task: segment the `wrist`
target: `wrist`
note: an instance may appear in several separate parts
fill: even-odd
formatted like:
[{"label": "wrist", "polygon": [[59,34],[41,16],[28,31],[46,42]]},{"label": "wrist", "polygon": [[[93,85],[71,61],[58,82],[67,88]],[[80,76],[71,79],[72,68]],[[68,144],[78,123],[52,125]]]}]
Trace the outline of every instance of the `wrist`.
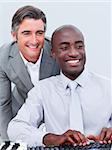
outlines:
[{"label": "wrist", "polygon": [[47,146],[48,146],[51,135],[51,133],[46,133],[48,134],[44,135],[43,140],[43,144]]},{"label": "wrist", "polygon": [[57,140],[59,137],[59,135],[51,134],[53,133],[50,133],[46,134],[43,138],[43,144],[46,146],[59,146],[57,144]]}]

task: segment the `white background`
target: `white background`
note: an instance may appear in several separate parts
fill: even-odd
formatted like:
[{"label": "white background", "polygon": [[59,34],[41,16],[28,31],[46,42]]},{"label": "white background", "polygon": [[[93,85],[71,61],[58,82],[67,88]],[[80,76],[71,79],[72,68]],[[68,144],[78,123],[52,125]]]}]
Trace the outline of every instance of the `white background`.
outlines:
[{"label": "white background", "polygon": [[43,10],[46,15],[47,19],[47,29],[46,36],[50,37],[55,28],[59,27],[60,25],[67,24],[72,24],[79,28],[83,33],[85,37],[86,48],[87,58],[87,66],[90,70],[105,76],[111,78],[111,11],[111,6],[109,0],[101,1],[96,0],[92,1],[91,0],[87,1],[83,0],[83,1],[78,0],[78,1],[74,0],[72,1],[68,0],[64,1],[60,0],[60,1],[56,0],[56,1],[52,0],[46,1],[41,0],[41,1],[36,0],[28,1],[17,1],[19,0],[10,1],[6,1],[0,2],[0,46],[4,44],[5,43],[10,42],[12,39],[10,32],[11,30],[11,21],[12,17],[16,10],[22,6],[27,5],[32,5],[38,7]]}]

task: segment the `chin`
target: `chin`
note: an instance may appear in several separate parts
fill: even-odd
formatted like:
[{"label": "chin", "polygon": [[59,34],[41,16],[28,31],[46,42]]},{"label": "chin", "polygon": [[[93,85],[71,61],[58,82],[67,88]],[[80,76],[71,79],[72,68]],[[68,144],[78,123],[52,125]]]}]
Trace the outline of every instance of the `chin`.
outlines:
[{"label": "chin", "polygon": [[69,70],[68,72],[72,75],[76,75],[77,77],[83,72],[84,68],[76,68],[78,69]]}]

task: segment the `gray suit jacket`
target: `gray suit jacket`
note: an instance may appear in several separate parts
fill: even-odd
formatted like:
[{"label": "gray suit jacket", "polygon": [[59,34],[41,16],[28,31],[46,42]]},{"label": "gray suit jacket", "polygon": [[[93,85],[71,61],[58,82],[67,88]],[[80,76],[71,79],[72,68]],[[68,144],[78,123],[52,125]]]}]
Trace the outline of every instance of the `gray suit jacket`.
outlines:
[{"label": "gray suit jacket", "polygon": [[[28,92],[33,86],[30,77],[23,61],[21,58],[18,48],[17,43],[13,42],[13,43],[4,46],[0,48],[0,130],[2,138],[2,139],[6,140],[8,138],[7,135],[7,127],[10,120],[15,116],[19,109],[25,101]],[[54,59],[50,56],[50,42],[47,40],[45,40],[45,44],[43,50],[43,51],[40,68],[40,77],[39,75],[40,80],[51,76],[54,75],[59,74],[59,68],[57,64]],[[15,86],[12,92],[11,83],[14,83]]]}]

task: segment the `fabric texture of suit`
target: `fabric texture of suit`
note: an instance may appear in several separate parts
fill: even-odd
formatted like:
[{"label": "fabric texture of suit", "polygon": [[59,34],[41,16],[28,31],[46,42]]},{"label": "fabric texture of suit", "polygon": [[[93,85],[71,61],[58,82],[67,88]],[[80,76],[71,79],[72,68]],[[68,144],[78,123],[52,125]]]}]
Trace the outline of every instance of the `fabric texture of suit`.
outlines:
[{"label": "fabric texture of suit", "polygon": [[[7,134],[7,126],[10,120],[15,116],[19,109],[25,101],[25,100],[27,97],[27,93],[28,93],[31,88],[32,90],[33,85],[31,81],[30,77],[23,61],[20,55],[16,41],[7,45],[2,46],[0,49],[0,132],[3,140],[7,140],[8,139]],[[49,77],[53,75],[59,74],[59,68],[56,62],[51,56],[51,52],[50,41],[46,39],[45,38],[45,43],[44,45],[42,57],[40,66],[39,79],[40,80]],[[11,86],[13,82],[14,86],[13,91]]]}]

